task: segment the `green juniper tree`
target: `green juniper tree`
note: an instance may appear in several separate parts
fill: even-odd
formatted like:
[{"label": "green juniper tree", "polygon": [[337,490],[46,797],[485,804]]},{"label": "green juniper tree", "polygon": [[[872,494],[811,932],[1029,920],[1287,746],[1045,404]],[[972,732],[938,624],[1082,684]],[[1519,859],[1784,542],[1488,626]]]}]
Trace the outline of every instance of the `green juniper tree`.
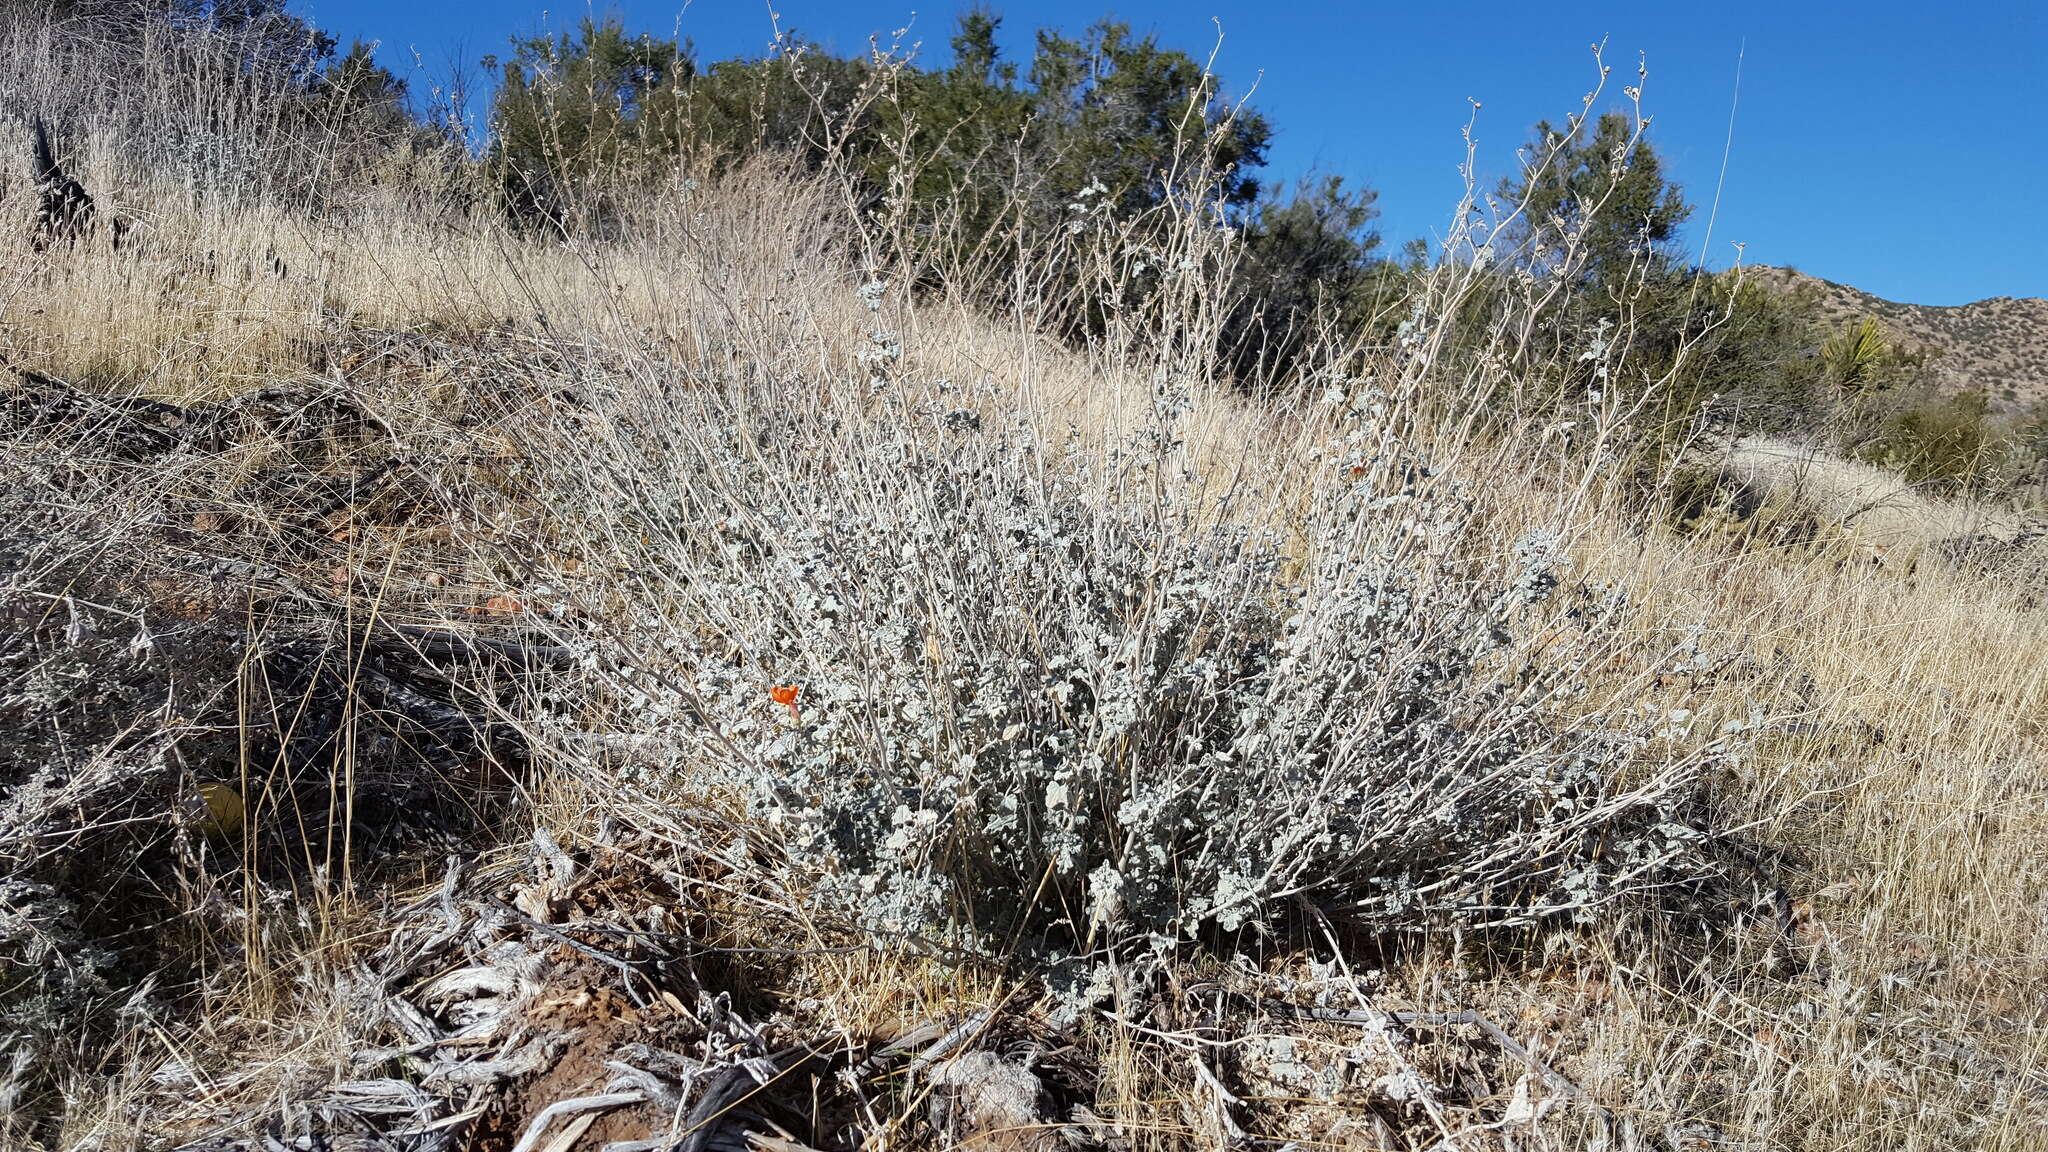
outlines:
[{"label": "green juniper tree", "polygon": [[508,202],[519,212],[559,219],[573,190],[596,176],[613,174],[673,148],[686,88],[696,69],[688,46],[643,35],[629,36],[617,18],[583,19],[575,35],[539,36],[515,41],[492,107],[493,153],[500,165]]},{"label": "green juniper tree", "polygon": [[319,110],[338,133],[343,125],[366,147],[386,147],[421,129],[406,107],[409,96],[407,82],[376,62],[372,45],[359,40],[353,42],[348,52],[329,62],[307,89]]},{"label": "green juniper tree", "polygon": [[[1498,195],[1522,214],[1502,240],[1515,256],[1510,265],[1561,285],[1518,351],[1531,377],[1554,376],[1551,398],[1564,405],[1617,389],[1626,400],[1655,388],[1637,426],[1654,455],[1690,439],[1704,421],[1731,434],[1760,429],[1784,431],[1825,423],[1829,400],[1819,382],[1812,296],[1781,291],[1734,273],[1711,274],[1690,265],[1678,247],[1681,226],[1694,212],[1653,143],[1647,122],[1625,112],[1610,112],[1562,131],[1547,121],[1536,124],[1523,154],[1524,170],[1499,182]],[[1627,369],[1615,378],[1593,379],[1599,363],[1582,355],[1596,343],[1620,343]]]},{"label": "green juniper tree", "polygon": [[1321,325],[1341,334],[1359,335],[1395,309],[1389,306],[1403,290],[1399,270],[1379,256],[1380,234],[1368,226],[1377,217],[1376,192],[1368,188],[1347,189],[1340,177],[1331,176],[1313,183],[1305,181],[1288,200],[1264,200],[1243,231],[1245,252],[1238,269],[1245,290],[1234,303],[1226,336],[1226,354],[1239,381],[1252,385],[1284,378],[1298,363]]},{"label": "green juniper tree", "polygon": [[1499,197],[1523,210],[1521,223],[1525,236],[1545,231],[1556,237],[1574,235],[1584,259],[1578,273],[1590,282],[1612,289],[1631,274],[1663,272],[1675,261],[1670,247],[1692,211],[1679,186],[1666,178],[1663,162],[1650,142],[1646,125],[1621,112],[1601,114],[1588,134],[1583,121],[1575,125],[1568,137],[1547,121],[1539,121],[1523,154],[1527,166],[1522,173],[1501,180]]}]

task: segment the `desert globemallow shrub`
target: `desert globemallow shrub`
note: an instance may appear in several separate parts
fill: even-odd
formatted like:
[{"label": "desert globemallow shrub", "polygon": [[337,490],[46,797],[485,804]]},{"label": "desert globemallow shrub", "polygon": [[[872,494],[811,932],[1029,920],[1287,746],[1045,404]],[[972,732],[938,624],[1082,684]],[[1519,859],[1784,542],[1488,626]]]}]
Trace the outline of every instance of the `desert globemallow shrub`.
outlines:
[{"label": "desert globemallow shrub", "polygon": [[[1407,446],[1369,397],[1340,400],[1320,475],[1298,502],[1205,495],[1183,467],[1172,402],[1160,402],[1148,427],[1104,454],[1056,444],[946,384],[912,400],[887,383],[815,389],[764,379],[634,390],[579,422],[573,466],[548,482],[575,492],[590,555],[633,577],[631,603],[586,604],[592,698],[610,701],[614,729],[667,747],[666,767],[607,768],[654,795],[729,788],[773,831],[777,879],[875,935],[915,934],[966,945],[1022,938],[1063,944],[1241,929],[1302,900],[1350,921],[1404,928],[1495,925],[1591,915],[1614,900],[1696,878],[1699,833],[1677,816],[1693,797],[1704,755],[1668,754],[1642,719],[1591,714],[1577,694],[1593,661],[1611,659],[1622,599],[1564,580],[1554,540],[1537,535],[1491,554],[1469,496]],[[567,441],[529,458],[571,460]]]}]

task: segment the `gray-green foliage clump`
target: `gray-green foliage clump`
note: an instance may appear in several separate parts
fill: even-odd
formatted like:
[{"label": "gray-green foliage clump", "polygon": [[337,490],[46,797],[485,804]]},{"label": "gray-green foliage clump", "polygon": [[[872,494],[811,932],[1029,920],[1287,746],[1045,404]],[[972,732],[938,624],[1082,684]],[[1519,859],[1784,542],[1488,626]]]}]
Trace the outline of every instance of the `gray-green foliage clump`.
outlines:
[{"label": "gray-green foliage clump", "polygon": [[[971,399],[937,389],[926,403],[845,387],[830,404],[792,403],[788,384],[716,383],[686,401],[650,392],[626,404],[577,464],[578,507],[601,508],[644,590],[618,631],[595,641],[590,659],[621,705],[619,727],[663,740],[674,753],[662,769],[630,768],[636,788],[728,788],[772,831],[774,878],[868,931],[990,943],[1021,937],[1064,946],[1137,934],[1176,937],[1265,923],[1298,899],[1354,921],[1412,929],[1589,915],[1621,896],[1687,878],[1698,835],[1675,817],[1692,795],[1698,760],[1636,756],[1647,739],[1616,718],[1574,717],[1563,708],[1588,664],[1607,655],[1621,602],[1561,577],[1555,540],[1535,535],[1494,563],[1468,493],[1430,469],[1366,400],[1330,434],[1329,471],[1298,510],[1207,499],[1185,469],[1168,396],[1150,425],[1105,455],[1047,446],[1017,417],[957,418]],[[800,688],[794,715],[772,697],[778,685]]]}]

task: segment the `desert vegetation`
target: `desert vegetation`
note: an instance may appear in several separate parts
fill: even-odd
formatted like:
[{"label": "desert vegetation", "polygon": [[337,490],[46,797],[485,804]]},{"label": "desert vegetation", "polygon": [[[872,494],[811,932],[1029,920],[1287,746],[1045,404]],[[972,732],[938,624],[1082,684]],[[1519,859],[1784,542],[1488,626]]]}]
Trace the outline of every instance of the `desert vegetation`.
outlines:
[{"label": "desert vegetation", "polygon": [[[1506,186],[1470,188],[1442,250],[1381,258],[1366,191],[1322,182],[1279,200],[1253,179],[1266,126],[1194,58],[1107,24],[1075,39],[1047,31],[1026,80],[994,55],[989,16],[969,16],[941,71],[883,44],[851,61],[788,40],[768,59],[709,63],[607,24],[513,46],[487,140],[278,8],[71,0],[0,8],[0,102],[11,117],[1,206],[0,348],[0,1145],[52,1149],[685,1149],[1346,1147],[1416,1149],[2035,1148],[2042,1135],[2047,832],[2039,584],[2029,583],[2025,486],[1943,462],[1884,400],[1917,366],[1881,329],[1808,325],[1800,296],[1683,268],[1666,243],[1685,202],[1657,172],[1633,77],[1538,128]],[[92,213],[44,214],[54,170]]]}]

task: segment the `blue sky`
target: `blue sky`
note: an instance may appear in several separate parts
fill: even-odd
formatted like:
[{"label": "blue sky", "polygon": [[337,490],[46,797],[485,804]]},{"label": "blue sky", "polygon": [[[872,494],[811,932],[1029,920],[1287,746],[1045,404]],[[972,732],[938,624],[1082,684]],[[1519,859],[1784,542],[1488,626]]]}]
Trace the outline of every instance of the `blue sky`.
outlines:
[{"label": "blue sky", "polygon": [[[1783,2],[1577,4],[1276,2],[1272,0],[1047,0],[996,4],[1008,55],[1025,61],[1035,26],[1078,30],[1108,13],[1201,58],[1222,38],[1216,70],[1277,125],[1267,179],[1326,171],[1378,188],[1386,247],[1440,232],[1459,194],[1460,130],[1477,98],[1480,169],[1489,184],[1508,168],[1531,123],[1574,111],[1595,76],[1589,45],[1604,38],[1614,74],[1606,103],[1618,104],[1644,53],[1653,138],[1698,209],[1686,232],[1698,255],[1724,154],[1740,53],[1740,99],[1708,261],[1724,267],[1742,241],[1744,263],[1787,264],[1900,301],[1950,305],[1996,295],[2048,297],[2048,14],[2025,0],[1986,3],[1874,0],[1851,7]],[[504,51],[509,36],[561,27],[594,9],[513,0],[292,0],[292,8],[338,36],[380,41],[380,58],[424,89],[453,64]],[[926,63],[942,62],[959,4],[868,0],[775,0],[782,25],[843,53],[863,50],[870,34],[908,27]],[[632,29],[692,39],[702,60],[762,52],[773,33],[765,0],[618,0],[593,10],[618,13]]]}]

